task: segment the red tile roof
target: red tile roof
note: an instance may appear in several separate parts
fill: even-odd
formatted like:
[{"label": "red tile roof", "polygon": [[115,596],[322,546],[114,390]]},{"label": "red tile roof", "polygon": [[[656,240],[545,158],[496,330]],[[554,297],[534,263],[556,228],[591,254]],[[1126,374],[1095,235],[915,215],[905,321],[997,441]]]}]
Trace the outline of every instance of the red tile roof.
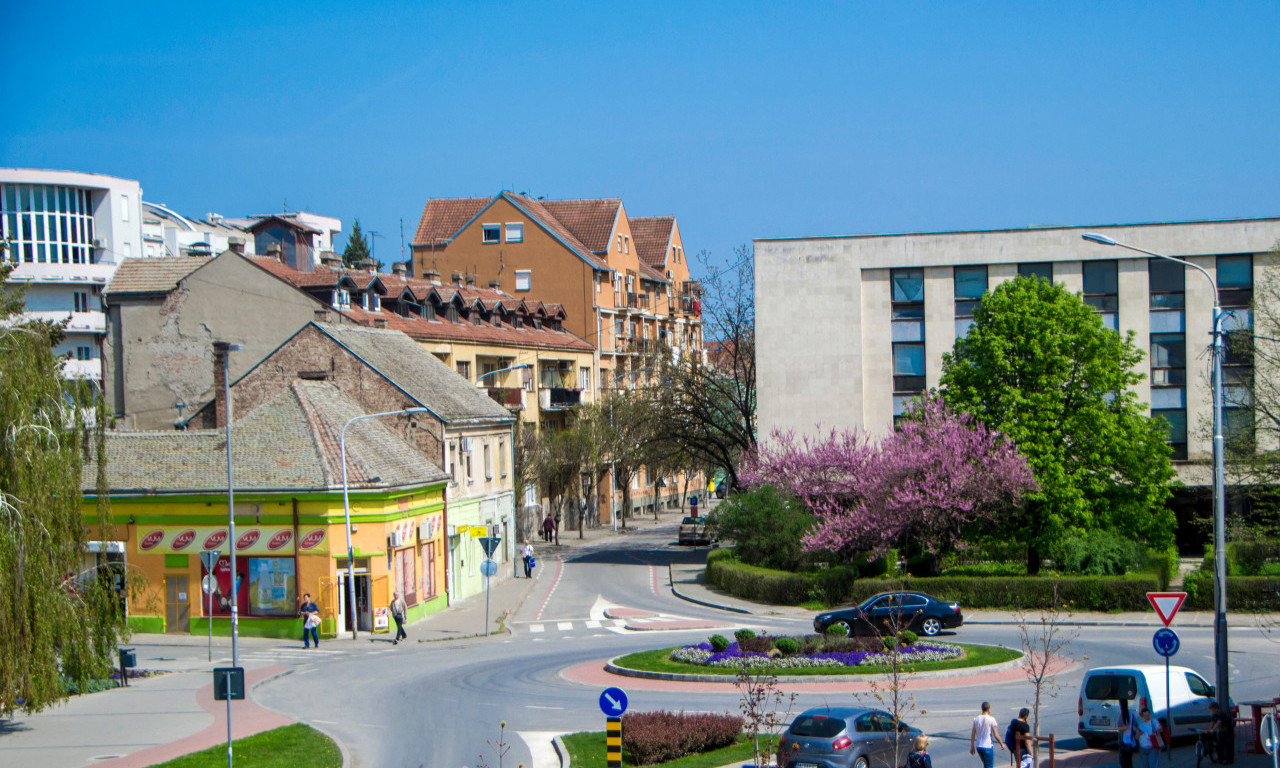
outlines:
[{"label": "red tile roof", "polygon": [[266,257],[246,256],[244,258],[283,280],[290,283],[299,288],[320,287],[331,287],[336,286],[345,274],[360,274],[345,270],[335,270],[323,265],[317,265],[312,272],[301,271],[281,262],[277,259]]},{"label": "red tile roof", "polygon": [[399,330],[416,339],[434,341],[447,341],[517,347],[536,347],[585,352],[594,350],[589,343],[566,331],[556,331],[544,326],[538,330],[528,326],[516,328],[504,323],[502,327],[495,327],[487,323],[476,325],[469,322],[451,322],[444,319],[428,320],[414,316],[406,317],[388,311],[372,312],[356,307],[340,310],[343,315],[362,325],[376,326],[378,320],[385,321],[387,328]]},{"label": "red tile roof", "polygon": [[412,243],[416,246],[445,245],[472,219],[495,198],[456,198],[454,199],[429,199],[426,204]]},{"label": "red tile roof", "polygon": [[594,254],[606,254],[610,248],[622,201],[616,198],[602,199],[552,200],[539,201],[544,208]]},{"label": "red tile roof", "polygon": [[656,217],[637,217],[629,218],[629,223],[636,252],[642,262],[660,270],[665,264],[670,248],[675,222],[675,216],[658,216]]}]

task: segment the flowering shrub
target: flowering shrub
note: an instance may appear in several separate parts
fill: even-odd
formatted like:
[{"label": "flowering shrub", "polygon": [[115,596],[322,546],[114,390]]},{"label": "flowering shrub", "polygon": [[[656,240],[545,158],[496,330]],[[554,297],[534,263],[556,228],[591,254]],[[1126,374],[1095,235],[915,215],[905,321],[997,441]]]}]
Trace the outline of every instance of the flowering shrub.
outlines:
[{"label": "flowering shrub", "polygon": [[662,711],[629,713],[622,717],[622,742],[635,765],[646,765],[673,760],[686,755],[705,752],[734,744],[742,730],[743,722],[741,717],[727,714],[691,713]]},{"label": "flowering shrub", "polygon": [[[750,666],[769,669],[789,669],[834,666],[875,666],[889,662],[889,656],[881,650],[827,651],[806,651],[797,655],[772,657],[764,653],[744,651],[735,643],[718,653],[707,642],[677,649],[670,654],[671,660],[702,666],[722,668],[739,668],[745,659],[750,659]],[[931,642],[902,647],[898,654],[899,664],[906,664],[955,659],[963,655],[963,650],[957,645]]]}]

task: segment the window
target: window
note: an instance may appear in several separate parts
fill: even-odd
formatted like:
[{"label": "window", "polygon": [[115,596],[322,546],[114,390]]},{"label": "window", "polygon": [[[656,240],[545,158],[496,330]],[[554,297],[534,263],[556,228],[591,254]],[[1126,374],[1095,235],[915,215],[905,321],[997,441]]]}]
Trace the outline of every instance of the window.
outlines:
[{"label": "window", "polygon": [[1254,444],[1255,436],[1255,419],[1252,407],[1244,406],[1237,406],[1233,405],[1223,408],[1223,434],[1228,445],[1238,450],[1251,450]]},{"label": "window", "polygon": [[965,337],[973,323],[973,314],[988,286],[988,270],[986,266],[973,266],[955,267],[953,273],[955,312],[955,334],[958,339]]},{"label": "window", "polygon": [[925,349],[923,343],[895,343],[893,347],[894,375],[894,392],[918,392],[924,390],[925,364]]},{"label": "window", "polygon": [[500,243],[501,225],[494,223],[492,224],[482,224],[482,241],[487,244]]},{"label": "window", "polygon": [[522,386],[526,392],[534,392],[533,377],[533,371],[532,367],[526,367],[522,369]]},{"label": "window", "polygon": [[891,271],[892,327],[894,369],[893,392],[913,393],[922,391],[925,385],[924,370],[924,292],[923,269],[896,269]]},{"label": "window", "polygon": [[345,289],[337,288],[332,291],[332,304],[335,309],[350,308],[350,292]]},{"label": "window", "polygon": [[456,364],[457,373],[470,382],[471,374],[471,361],[459,360]]},{"label": "window", "polygon": [[1089,261],[1083,263],[1083,291],[1085,303],[1094,308],[1102,317],[1105,326],[1114,330],[1118,330],[1118,262],[1113,260],[1106,261]]},{"label": "window", "polygon": [[515,289],[518,291],[527,291],[531,289],[531,270],[515,270]]},{"label": "window", "polygon": [[519,222],[509,223],[506,226],[505,238],[507,243],[518,243],[523,241],[523,223]]},{"label": "window", "polygon": [[89,346],[76,346],[76,359],[82,361],[87,361],[92,360],[92,348]]},{"label": "window", "polygon": [[1215,695],[1213,690],[1207,682],[1194,673],[1187,672],[1185,675],[1189,688],[1194,695],[1202,697],[1211,698]]},{"label": "window", "polygon": [[1035,263],[1024,263],[1018,265],[1018,274],[1021,277],[1034,278],[1043,278],[1044,280],[1052,282],[1053,276],[1053,265],[1049,262],[1039,262]]},{"label": "window", "polygon": [[1218,256],[1216,260],[1217,280],[1222,307],[1248,307],[1253,297],[1252,255],[1237,255],[1235,256]]},{"label": "window", "polygon": [[1180,309],[1184,306],[1185,280],[1185,269],[1183,265],[1163,259],[1150,259],[1148,265],[1150,304],[1151,309],[1163,308]]},{"label": "window", "polygon": [[130,219],[130,200],[127,194],[120,194],[121,221],[128,222]]},{"label": "window", "polygon": [[448,443],[449,467],[449,472],[451,483],[456,484],[458,483],[457,465],[456,461],[457,445],[456,441]]},{"label": "window", "polygon": [[423,313],[424,318],[428,320],[436,320],[436,306],[430,302],[426,302],[423,307],[424,312]]},{"label": "window", "polygon": [[591,389],[590,377],[591,373],[591,367],[584,366],[580,367],[579,388],[588,391]]},{"label": "window", "polygon": [[87,292],[77,291],[73,294],[75,312],[85,312],[89,311],[89,297]]},{"label": "window", "polygon": [[421,599],[426,600],[435,597],[436,593],[435,579],[436,563],[435,542],[431,541],[421,545],[421,557],[423,565],[423,570],[421,580]]},{"label": "window", "polygon": [[469,484],[474,482],[472,462],[472,454],[469,452],[464,455],[465,474],[467,483]]},{"label": "window", "polygon": [[891,275],[892,303],[923,303],[924,297],[923,270],[919,269],[893,269]]},{"label": "window", "polygon": [[486,480],[492,480],[493,476],[492,470],[491,449],[490,443],[486,441],[483,446],[483,466]]},{"label": "window", "polygon": [[504,439],[499,439],[498,446],[498,458],[499,472],[501,477],[505,478],[508,473],[507,469],[506,448]]},{"label": "window", "polygon": [[1172,449],[1172,459],[1177,460],[1187,460],[1187,417],[1185,408],[1181,409],[1153,409],[1151,413],[1153,418],[1161,418],[1166,422],[1168,430],[1168,442]]},{"label": "window", "polygon": [[417,579],[415,565],[415,556],[412,547],[394,551],[394,577],[396,588],[401,594],[408,605],[412,605],[418,603],[417,590]]}]

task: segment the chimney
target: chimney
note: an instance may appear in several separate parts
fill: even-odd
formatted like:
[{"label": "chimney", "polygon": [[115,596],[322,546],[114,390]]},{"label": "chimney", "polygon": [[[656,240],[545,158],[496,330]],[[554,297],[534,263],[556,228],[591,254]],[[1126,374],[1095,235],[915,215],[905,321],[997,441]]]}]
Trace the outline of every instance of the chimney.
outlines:
[{"label": "chimney", "polygon": [[387,329],[387,318],[374,318],[373,323],[373,327],[376,329]]},{"label": "chimney", "polygon": [[489,287],[494,290],[501,290],[501,280],[493,279],[488,282]]},{"label": "chimney", "polygon": [[463,285],[463,280],[464,276],[462,272],[452,272],[451,275],[451,282],[459,286]]},{"label": "chimney", "polygon": [[423,278],[432,282],[438,283],[441,273],[437,269],[431,268],[423,271]]},{"label": "chimney", "polygon": [[406,273],[406,264],[402,262],[396,262],[392,264],[392,272],[394,275],[403,279]]},{"label": "chimney", "polygon": [[328,251],[323,251],[320,255],[321,264],[331,269],[340,269],[342,266],[342,259],[335,253]]},{"label": "chimney", "polygon": [[477,280],[477,275],[473,273],[467,273],[465,277],[467,287],[474,287]]},{"label": "chimney", "polygon": [[227,357],[229,352],[242,350],[244,346],[216,340],[213,344],[215,423],[215,428],[225,428],[231,404],[227,400],[227,372],[228,362]]},{"label": "chimney", "polygon": [[314,313],[314,321],[318,323],[330,323],[330,313],[328,309],[317,309]]},{"label": "chimney", "polygon": [[279,243],[272,243],[267,248],[266,254],[268,258],[272,258],[282,263],[286,263],[283,255],[283,251]]},{"label": "chimney", "polygon": [[228,238],[228,249],[241,256],[245,255],[245,239],[240,237],[232,237]]}]

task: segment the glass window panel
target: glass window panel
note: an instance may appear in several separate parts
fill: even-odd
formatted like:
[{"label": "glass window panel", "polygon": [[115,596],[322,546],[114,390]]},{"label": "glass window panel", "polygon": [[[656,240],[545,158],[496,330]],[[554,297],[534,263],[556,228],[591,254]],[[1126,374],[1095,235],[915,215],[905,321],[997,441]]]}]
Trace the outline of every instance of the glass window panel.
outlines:
[{"label": "glass window panel", "polygon": [[978,306],[982,303],[976,300],[963,300],[956,302],[956,317],[971,317]]},{"label": "glass window panel", "polygon": [[46,263],[46,244],[40,241],[37,245],[37,263]]},{"label": "glass window panel", "polygon": [[1186,372],[1185,368],[1155,368],[1151,371],[1150,378],[1153,386],[1185,386],[1186,382]]},{"label": "glass window panel", "polygon": [[955,319],[955,332],[956,338],[962,338],[966,336],[969,330],[974,324],[974,320],[970,317]]},{"label": "glass window panel", "polygon": [[1224,408],[1252,406],[1253,402],[1251,388],[1247,386],[1234,385],[1236,386],[1224,386],[1223,391]]},{"label": "glass window panel", "polygon": [[892,301],[897,302],[920,302],[924,301],[923,290],[923,269],[897,269],[891,271],[892,293]]},{"label": "glass window panel", "polygon": [[1118,291],[1118,262],[1111,260],[1106,261],[1087,261],[1083,263],[1083,286],[1085,295],[1116,295]]},{"label": "glass window panel", "polygon": [[1118,296],[1095,295],[1085,297],[1085,303],[1100,312],[1114,312],[1118,311]]},{"label": "glass window panel", "polygon": [[1150,294],[1150,305],[1151,309],[1178,308],[1184,307],[1184,294],[1180,293],[1174,294]]},{"label": "glass window panel", "polygon": [[1247,307],[1252,301],[1254,293],[1250,290],[1236,290],[1220,290],[1220,300],[1223,307]]},{"label": "glass window panel", "polygon": [[1184,313],[1180,311],[1151,311],[1150,316],[1150,333],[1183,333],[1185,329]]},{"label": "glass window panel", "polygon": [[896,321],[892,323],[892,341],[897,342],[915,342],[924,340],[924,325],[923,321]]},{"label": "glass window panel", "polygon": [[41,212],[45,211],[44,198],[45,188],[41,186],[33,186],[32,202],[34,211]]},{"label": "glass window panel", "polygon": [[1024,263],[1018,265],[1018,274],[1022,277],[1035,277],[1042,278],[1048,281],[1052,281],[1053,277],[1052,263],[1048,262],[1041,262],[1037,263]]},{"label": "glass window panel", "polygon": [[924,316],[924,309],[922,304],[894,304],[891,315],[894,320],[909,319],[922,319]]},{"label": "glass window panel", "polygon": [[1107,312],[1100,315],[1104,327],[1118,332],[1118,314],[1111,312]]},{"label": "glass window panel", "polygon": [[45,216],[41,215],[36,215],[35,220],[36,240],[45,240]]},{"label": "glass window panel", "polygon": [[1149,288],[1151,294],[1174,293],[1185,293],[1185,267],[1181,264],[1163,259],[1150,259],[1148,264]]},{"label": "glass window panel", "polygon": [[1249,289],[1253,288],[1252,265],[1252,257],[1248,255],[1237,255],[1233,256],[1220,256],[1216,258],[1217,284],[1220,289]]},{"label": "glass window panel", "polygon": [[1187,418],[1185,410],[1177,409],[1152,410],[1153,418],[1163,418],[1168,426],[1170,442],[1179,443],[1185,443],[1187,439]]},{"label": "glass window panel", "polygon": [[1253,440],[1255,428],[1254,415],[1252,409],[1246,408],[1226,408],[1223,412],[1223,424],[1224,436],[1229,440]]},{"label": "glass window panel", "polygon": [[67,189],[61,186],[58,190],[58,211],[67,211]]},{"label": "glass window panel", "polygon": [[894,375],[923,376],[925,372],[924,344],[899,343],[893,345],[894,369]]},{"label": "glass window panel", "polygon": [[1185,341],[1182,334],[1152,334],[1150,359],[1152,368],[1185,368]]},{"label": "glass window panel", "polygon": [[1223,315],[1221,321],[1223,331],[1229,333],[1239,330],[1247,330],[1253,328],[1253,322],[1252,311],[1247,308],[1240,308],[1231,310]]},{"label": "glass window panel", "polygon": [[6,211],[15,212],[19,209],[17,203],[16,187],[12,185],[6,185],[4,188],[4,206]]},{"label": "glass window panel", "polygon": [[954,267],[954,295],[957,300],[968,299],[980,299],[987,289],[988,283],[988,270],[986,265],[981,266]]},{"label": "glass window panel", "polygon": [[1151,407],[1154,409],[1170,409],[1185,408],[1186,404],[1185,388],[1165,388],[1157,387],[1152,389]]},{"label": "glass window panel", "polygon": [[904,414],[909,403],[914,399],[914,395],[893,395],[893,415],[897,417]]}]

